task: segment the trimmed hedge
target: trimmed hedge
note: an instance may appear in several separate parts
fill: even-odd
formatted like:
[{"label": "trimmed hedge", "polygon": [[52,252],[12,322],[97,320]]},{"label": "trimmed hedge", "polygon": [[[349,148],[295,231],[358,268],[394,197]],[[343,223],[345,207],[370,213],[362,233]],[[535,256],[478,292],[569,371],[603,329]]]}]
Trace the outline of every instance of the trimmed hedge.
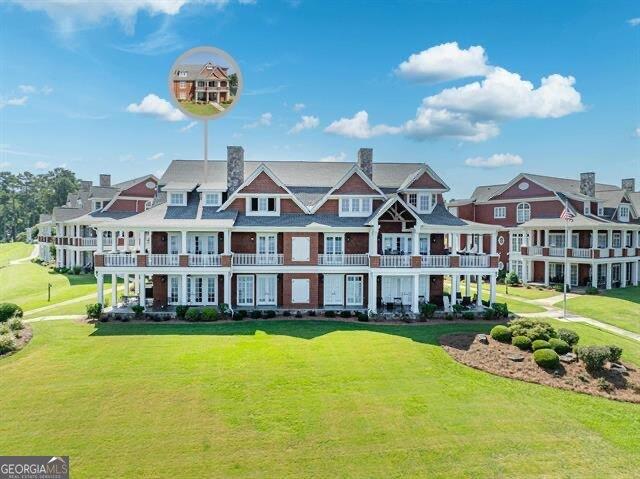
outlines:
[{"label": "trimmed hedge", "polygon": [[533,341],[531,347],[534,352],[541,349],[552,349],[551,344],[548,342],[544,340],[539,339]]},{"label": "trimmed hedge", "polygon": [[420,314],[422,318],[428,319],[433,318],[436,310],[437,310],[437,306],[435,304],[429,303],[423,303],[420,308]]},{"label": "trimmed hedge", "polygon": [[86,308],[87,316],[92,319],[99,319],[101,315],[103,307],[104,306],[100,303],[93,303],[95,304],[90,304],[86,305]]},{"label": "trimmed hedge", "polygon": [[187,311],[185,315],[185,320],[188,321],[193,322],[200,321],[201,317],[201,312],[200,308],[190,307]]},{"label": "trimmed hedge", "polygon": [[179,305],[175,308],[177,320],[178,319],[180,319],[184,320],[189,309],[189,306],[185,305]]},{"label": "trimmed hedge", "polygon": [[541,367],[547,369],[556,369],[559,365],[559,356],[554,350],[545,348],[534,351],[533,356],[536,363]]},{"label": "trimmed hedge", "polygon": [[608,346],[609,350],[609,361],[615,363],[619,362],[620,359],[622,354],[622,350],[623,349],[618,346],[614,345],[610,345]]},{"label": "trimmed hedge", "polygon": [[529,350],[531,347],[532,342],[531,341],[527,336],[515,336],[512,340],[512,344],[522,350]]},{"label": "trimmed hedge", "polygon": [[506,326],[502,325],[497,325],[491,329],[490,335],[494,340],[506,343],[511,343],[512,334],[510,330]]},{"label": "trimmed hedge", "polygon": [[0,336],[0,354],[4,354],[16,350],[16,345],[15,341],[11,335],[6,334]]},{"label": "trimmed hedge", "polygon": [[585,346],[577,349],[577,354],[579,359],[584,363],[587,370],[592,371],[597,371],[602,369],[610,356],[610,348],[606,346]]},{"label": "trimmed hedge", "polygon": [[23,317],[23,311],[21,307],[13,303],[0,303],[0,322],[4,322],[14,317]]},{"label": "trimmed hedge", "polygon": [[520,319],[515,319],[508,322],[509,328],[514,336],[526,336],[533,341],[540,339],[543,340],[547,340],[558,335],[552,325],[544,321],[527,318],[522,318]]},{"label": "trimmed hedge", "polygon": [[579,335],[574,331],[569,329],[561,328],[557,330],[558,338],[566,342],[571,346],[575,346],[579,341]]},{"label": "trimmed hedge", "polygon": [[217,321],[219,318],[219,312],[216,308],[212,307],[204,307],[201,309],[201,313],[200,320],[203,321],[209,322],[213,321]]},{"label": "trimmed hedge", "polygon": [[561,339],[557,338],[550,338],[548,342],[553,350],[557,352],[560,355],[566,354],[572,350],[571,346],[565,341]]}]

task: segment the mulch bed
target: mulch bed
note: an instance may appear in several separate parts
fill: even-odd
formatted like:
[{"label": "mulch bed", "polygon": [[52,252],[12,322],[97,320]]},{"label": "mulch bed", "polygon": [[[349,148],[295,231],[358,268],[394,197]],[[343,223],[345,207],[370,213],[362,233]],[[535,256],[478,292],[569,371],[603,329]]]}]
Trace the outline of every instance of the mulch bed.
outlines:
[{"label": "mulch bed", "polygon": [[[538,366],[533,359],[533,354],[528,351],[522,351],[514,346],[495,341],[487,334],[488,344],[483,344],[478,339],[480,335],[472,333],[461,333],[441,336],[439,340],[445,351],[457,361],[468,366],[500,376],[549,386],[621,401],[640,403],[640,371],[635,367],[625,363],[628,372],[622,373],[610,370],[608,366],[602,371],[593,375],[586,371],[583,363],[577,362],[566,364],[562,363],[557,370],[546,370]],[[598,387],[597,378],[604,378],[611,387],[611,391],[605,391]],[[508,357],[519,356],[525,357],[521,362],[515,362]]]},{"label": "mulch bed", "polygon": [[[19,351],[32,339],[33,335],[33,331],[29,323],[23,323],[24,327],[22,330],[16,331],[15,330],[14,334],[16,346],[15,350],[4,354],[0,354],[0,358],[9,356]],[[16,333],[21,337],[15,337]]]}]

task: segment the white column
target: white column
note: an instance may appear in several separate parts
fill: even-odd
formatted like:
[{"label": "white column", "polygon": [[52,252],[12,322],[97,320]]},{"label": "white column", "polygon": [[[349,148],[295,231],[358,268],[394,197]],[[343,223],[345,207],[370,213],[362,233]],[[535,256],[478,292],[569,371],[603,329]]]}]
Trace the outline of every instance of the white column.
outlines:
[{"label": "white column", "polygon": [[598,247],[598,231],[599,230],[596,229],[592,230],[591,247],[593,249],[597,249]]},{"label": "white column", "polygon": [[138,279],[139,285],[139,305],[144,306],[145,304],[146,295],[145,280],[145,276],[144,274],[140,274]]},{"label": "white column", "polygon": [[564,265],[564,284],[566,284],[569,288],[570,290],[571,282],[571,274],[570,276],[571,269],[571,265],[569,261],[566,261]]},{"label": "white column", "polygon": [[426,282],[425,280],[426,286],[426,290],[424,291],[425,297],[424,299],[425,303],[429,303],[430,301],[430,287],[431,275],[426,275]]},{"label": "white column", "polygon": [[470,297],[471,295],[471,286],[470,284],[471,280],[471,276],[467,274],[466,276],[465,274],[465,295],[466,297]]},{"label": "white column", "polygon": [[534,231],[536,231],[536,246],[540,246],[541,244],[541,230],[539,229],[538,229]]},{"label": "white column", "polygon": [[544,282],[545,286],[549,286],[549,263],[550,262],[546,261],[544,263]]},{"label": "white column", "polygon": [[608,248],[612,248],[613,246],[613,230],[611,229],[610,228],[607,232],[608,237],[607,238],[607,246]]},{"label": "white column", "polygon": [[606,289],[608,290],[612,288],[612,264],[610,263],[606,263]]},{"label": "white column", "polygon": [[101,304],[104,304],[104,278],[103,273],[98,273],[97,276],[97,302]]},{"label": "white column", "polygon": [[411,254],[414,256],[418,256],[420,254],[419,249],[419,228],[417,224],[413,229],[412,234],[412,250]]},{"label": "white column", "polygon": [[544,231],[544,247],[549,247],[549,230],[547,229],[545,230]]},{"label": "white column", "polygon": [[627,263],[622,261],[620,269],[621,272],[620,274],[621,286],[619,287],[625,288],[627,284],[627,280],[626,267]]},{"label": "white column", "polygon": [[180,300],[180,304],[185,305],[188,303],[187,292],[187,276],[186,274],[182,274],[181,279],[181,289]]},{"label": "white column", "polygon": [[413,295],[411,309],[412,309],[412,313],[416,314],[419,313],[419,276],[420,275],[417,274],[413,275],[413,289],[412,291]]},{"label": "white column", "polygon": [[96,251],[99,253],[103,253],[103,235],[104,235],[103,231],[98,229],[97,232],[97,237],[96,241],[97,247]]},{"label": "white column", "polygon": [[111,274],[111,305],[113,309],[117,306],[117,278],[116,274]]},{"label": "white column", "polygon": [[492,304],[496,302],[496,275],[495,273],[490,275],[490,304]]},{"label": "white column", "polygon": [[457,282],[458,276],[456,275],[451,275],[451,305],[453,305],[457,303],[457,302],[458,280]]},{"label": "white column", "polygon": [[478,253],[483,254],[484,250],[484,236],[483,234],[479,234],[478,237]]},{"label": "white column", "polygon": [[498,236],[496,232],[493,232],[491,235],[491,247],[490,251],[492,255],[495,255],[497,252],[497,236]]},{"label": "white column", "polygon": [[377,311],[377,278],[375,274],[371,272],[368,276],[368,308],[371,312],[376,313]]},{"label": "white column", "polygon": [[112,242],[111,247],[111,252],[114,253],[116,252],[117,248],[117,235],[115,230],[112,230],[111,233]]},{"label": "white column", "polygon": [[460,249],[460,234],[458,233],[452,233],[452,243],[451,254],[452,254],[456,255]]},{"label": "white column", "polygon": [[376,225],[370,229],[369,234],[369,254],[372,255],[378,255],[378,244],[377,240],[379,231],[379,227],[380,226]]},{"label": "white column", "polygon": [[124,274],[124,295],[127,296],[129,295],[129,274]]},{"label": "white column", "polygon": [[591,285],[594,289],[598,287],[597,281],[598,283],[598,277],[597,273],[598,271],[598,267],[597,263],[592,263],[591,266]]},{"label": "white column", "polygon": [[223,235],[223,250],[225,255],[227,255],[231,254],[231,230],[224,230]]},{"label": "white column", "polygon": [[[231,301],[232,303],[231,294],[231,273],[225,273],[223,276],[223,283],[224,293],[223,291],[224,303],[226,303],[230,308],[231,306]],[[226,241],[225,244],[226,246]]]},{"label": "white column", "polygon": [[181,253],[182,255],[186,255],[187,253],[187,232],[183,230],[182,232],[181,230]]},{"label": "white column", "polygon": [[482,279],[481,275],[476,275],[476,290],[477,298],[476,303],[477,307],[481,307],[482,305]]},{"label": "white column", "polygon": [[637,260],[634,260],[632,264],[632,272],[631,270],[632,276],[631,281],[633,286],[638,286],[638,274],[639,264]]}]

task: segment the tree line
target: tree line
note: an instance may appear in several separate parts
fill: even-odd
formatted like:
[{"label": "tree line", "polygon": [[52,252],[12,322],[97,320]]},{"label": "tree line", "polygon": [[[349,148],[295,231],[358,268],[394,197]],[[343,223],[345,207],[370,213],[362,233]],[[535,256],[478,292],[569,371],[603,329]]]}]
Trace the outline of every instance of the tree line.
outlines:
[{"label": "tree line", "polygon": [[65,205],[68,193],[78,192],[79,182],[74,173],[66,168],[56,168],[43,174],[34,174],[27,171],[16,174],[6,171],[0,171],[0,242],[14,241],[19,234],[38,222],[40,214],[50,214],[54,207]]}]

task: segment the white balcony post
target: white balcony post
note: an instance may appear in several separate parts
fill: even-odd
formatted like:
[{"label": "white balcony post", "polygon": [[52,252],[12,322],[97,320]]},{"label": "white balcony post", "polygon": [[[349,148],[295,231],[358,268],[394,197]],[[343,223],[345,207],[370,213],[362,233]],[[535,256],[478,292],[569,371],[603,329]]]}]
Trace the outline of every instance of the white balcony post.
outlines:
[{"label": "white balcony post", "polygon": [[483,234],[479,234],[478,237],[478,252],[479,254],[483,254],[484,252],[484,236]]},{"label": "white balcony post", "polygon": [[139,278],[139,305],[144,307],[145,305],[145,298],[146,293],[145,282],[145,275],[140,273]]},{"label": "white balcony post", "polygon": [[414,274],[413,277],[413,287],[412,291],[413,295],[411,307],[412,313],[416,314],[419,313],[419,274]]},{"label": "white balcony post", "polygon": [[482,305],[482,286],[483,288],[482,281],[482,276],[480,275],[476,275],[476,292],[477,296],[476,303],[477,307],[481,307]]},{"label": "white balcony post", "polygon": [[117,275],[115,274],[111,274],[111,305],[114,309],[117,305]]},{"label": "white balcony post", "polygon": [[98,228],[97,233],[97,237],[96,241],[97,249],[98,254],[103,252],[103,246],[104,232]]},{"label": "white balcony post", "polygon": [[101,304],[104,304],[104,278],[103,273],[98,273],[97,276],[97,302]]},{"label": "white balcony post", "polygon": [[606,263],[606,289],[608,290],[612,288],[612,264],[610,263]]},{"label": "white balcony post", "polygon": [[549,231],[550,230],[546,229],[544,231],[544,247],[549,247]]},{"label": "white balcony post", "polygon": [[545,286],[549,287],[549,263],[550,262],[546,261],[544,263],[544,282]]},{"label": "white balcony post", "polygon": [[598,271],[598,267],[597,263],[592,263],[591,266],[591,285],[594,289],[598,287],[598,274],[597,276]]},{"label": "white balcony post", "polygon": [[368,277],[368,308],[371,312],[376,313],[377,311],[377,278],[375,274],[371,272]]},{"label": "white balcony post", "polygon": [[411,254],[414,256],[418,256],[420,254],[419,249],[419,228],[417,224],[413,229],[412,234],[412,250]]},{"label": "white balcony post", "polygon": [[493,305],[496,301],[496,274],[491,274],[490,277],[490,304]]},{"label": "white balcony post", "polygon": [[623,262],[621,263],[620,272],[620,280],[621,282],[620,287],[622,288],[626,287],[627,283],[626,264],[628,263]]},{"label": "white balcony post", "polygon": [[223,237],[223,250],[225,255],[227,255],[231,254],[231,230],[224,230]]},{"label": "white balcony post", "polygon": [[124,288],[124,295],[127,296],[129,295],[129,274],[124,274],[124,280],[123,278]]},{"label": "white balcony post", "polygon": [[492,255],[495,255],[497,252],[497,236],[498,236],[496,232],[493,232],[491,235],[491,248],[490,250]]},{"label": "white balcony post", "polygon": [[632,264],[631,276],[632,274],[631,282],[633,286],[638,286],[638,272],[639,262],[635,259]]},{"label": "white balcony post", "polygon": [[607,247],[609,248],[613,248],[613,230],[611,229],[610,228],[607,232]]},{"label": "white balcony post", "polygon": [[466,297],[470,297],[471,295],[471,286],[470,284],[471,280],[471,276],[467,274],[465,277],[465,295]]},{"label": "white balcony post", "polygon": [[536,246],[540,246],[541,244],[541,231],[542,230],[539,229],[535,230],[536,234]]},{"label": "white balcony post", "polygon": [[377,237],[378,239],[379,225],[375,225],[370,229],[369,234],[369,254],[372,255],[378,255],[378,244]]},{"label": "white balcony post", "polygon": [[114,253],[117,251],[117,237],[116,233],[118,233],[114,230],[112,230],[111,233],[112,242],[111,247],[111,252]]},{"label": "white balcony post", "polygon": [[183,306],[184,305],[188,304],[187,291],[187,275],[182,273],[181,278],[181,285],[180,302]]},{"label": "white balcony post", "polygon": [[181,253],[179,254],[186,255],[187,253],[187,232],[183,230],[182,232],[181,230]]},{"label": "white balcony post", "polygon": [[457,304],[458,280],[457,282],[458,276],[456,275],[451,275],[451,305]]},{"label": "white balcony post", "polygon": [[460,234],[458,233],[453,233],[452,236],[452,249],[451,254],[457,254],[460,249]]},{"label": "white balcony post", "polygon": [[[225,303],[230,307],[231,307],[231,273],[225,273],[223,276],[223,286],[224,290],[223,294],[224,302]],[[225,240],[225,244],[226,246],[226,242]]]},{"label": "white balcony post", "polygon": [[594,249],[594,250],[598,248],[598,231],[599,230],[595,229],[593,231],[592,229],[591,248]]}]

